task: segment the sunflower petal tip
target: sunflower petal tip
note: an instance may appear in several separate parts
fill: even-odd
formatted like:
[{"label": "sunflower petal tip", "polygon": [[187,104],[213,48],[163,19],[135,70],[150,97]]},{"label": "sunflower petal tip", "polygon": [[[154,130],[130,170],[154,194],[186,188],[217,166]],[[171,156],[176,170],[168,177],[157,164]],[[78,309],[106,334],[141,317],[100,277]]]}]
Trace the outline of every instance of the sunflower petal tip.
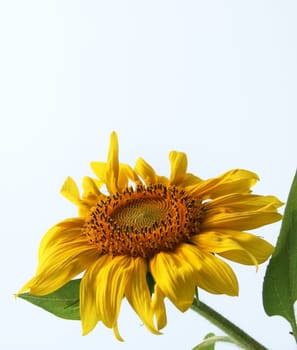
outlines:
[{"label": "sunflower petal tip", "polygon": [[235,287],[234,285],[234,288],[232,292],[231,296],[239,296],[239,287],[238,282]]},{"label": "sunflower petal tip", "polygon": [[78,187],[75,181],[72,177],[68,176],[65,180],[60,190],[60,194],[74,204],[78,205],[80,202],[80,195]]},{"label": "sunflower petal tip", "polygon": [[230,286],[229,285],[229,289],[228,292],[224,293],[225,294],[226,294],[232,297],[238,297],[239,295],[239,287],[238,282],[236,285]]},{"label": "sunflower petal tip", "polygon": [[117,142],[118,140],[118,136],[116,132],[116,131],[113,130],[110,135],[110,141],[113,142]]},{"label": "sunflower petal tip", "polygon": [[82,330],[82,336],[86,336],[87,335],[92,331],[94,327],[87,327],[83,325]]},{"label": "sunflower petal tip", "polygon": [[156,329],[153,333],[155,335],[163,335],[163,331],[162,333],[161,331]]},{"label": "sunflower petal tip", "polygon": [[114,334],[117,339],[118,340],[122,342],[124,342],[124,340],[121,336],[119,332],[117,324],[115,324],[113,328]]}]

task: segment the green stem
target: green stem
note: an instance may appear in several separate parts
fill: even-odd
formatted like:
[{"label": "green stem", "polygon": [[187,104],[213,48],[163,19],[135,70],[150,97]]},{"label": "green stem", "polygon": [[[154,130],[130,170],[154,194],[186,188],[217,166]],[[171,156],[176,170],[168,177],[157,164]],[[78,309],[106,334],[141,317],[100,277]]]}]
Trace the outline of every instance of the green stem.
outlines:
[{"label": "green stem", "polygon": [[240,346],[244,349],[249,350],[269,350],[238,327],[216,311],[205,304],[196,298],[195,298],[191,308],[202,316],[208,320],[227,334]]}]

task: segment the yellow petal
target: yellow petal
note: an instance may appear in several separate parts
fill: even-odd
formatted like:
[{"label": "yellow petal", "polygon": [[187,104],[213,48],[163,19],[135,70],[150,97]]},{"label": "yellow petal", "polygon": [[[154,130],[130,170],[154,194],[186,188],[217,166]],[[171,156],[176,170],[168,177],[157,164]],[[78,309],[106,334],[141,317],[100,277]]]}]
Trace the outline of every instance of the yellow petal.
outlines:
[{"label": "yellow petal", "polygon": [[127,164],[121,164],[121,168],[122,170],[125,174],[127,178],[135,183],[135,184],[140,185],[142,183],[136,172]]},{"label": "yellow petal", "polygon": [[133,267],[134,263],[133,259],[127,256],[117,256],[113,258],[110,257],[97,273],[96,283],[97,287],[96,294],[96,305],[99,312],[102,317],[102,321],[107,327],[112,328],[116,327],[121,303],[124,295],[125,289],[133,271]]},{"label": "yellow petal", "polygon": [[[256,260],[260,264],[266,261],[271,255],[274,249],[274,248],[270,243],[259,237],[249,233],[239,231],[227,230],[220,230],[215,233],[220,236],[223,241],[227,237],[238,244],[246,251],[250,253]],[[220,252],[220,255],[228,259],[238,262],[242,264],[250,264],[250,260],[242,256],[240,252],[229,250],[231,251],[224,251]]]},{"label": "yellow petal", "polygon": [[163,292],[179,310],[184,311],[190,307],[194,299],[195,283],[195,271],[191,264],[190,264],[181,256],[172,252],[170,253],[160,252],[153,257],[150,261],[150,270],[156,283]]},{"label": "yellow petal", "polygon": [[[98,182],[96,183],[91,177],[85,176],[83,179],[82,183],[83,191],[83,197],[88,198],[96,198],[101,195],[101,193],[99,189],[102,186],[98,187]],[[101,181],[101,185],[103,184]]]},{"label": "yellow petal", "polygon": [[104,162],[91,162],[90,165],[92,170],[97,177],[98,177],[99,181],[105,183],[106,181],[106,172],[107,164]]},{"label": "yellow petal", "polygon": [[40,273],[54,257],[63,254],[65,260],[66,259],[71,256],[71,252],[77,252],[78,254],[81,252],[82,254],[87,251],[91,251],[95,249],[87,242],[85,238],[81,236],[81,233],[79,229],[68,230],[68,238],[64,239],[60,239],[52,245],[47,247],[42,255],[40,254],[38,267],[36,273],[36,275]]},{"label": "yellow petal", "polygon": [[161,176],[157,175],[156,182],[156,183],[165,185],[169,185],[169,179],[165,176]]},{"label": "yellow petal", "polygon": [[134,258],[134,270],[132,274],[131,279],[127,285],[125,292],[126,297],[129,302],[133,308],[139,316],[145,325],[152,333],[159,334],[159,332],[155,329],[153,315],[153,309],[151,305],[151,299],[150,292],[148,286],[146,277],[147,271],[147,262],[142,258]]},{"label": "yellow petal", "polygon": [[239,231],[254,229],[264,225],[270,224],[279,221],[282,217],[282,215],[276,212],[274,208],[271,210],[262,210],[241,212],[227,213],[220,213],[216,214],[208,213],[207,212],[202,224],[202,230],[224,229],[241,230]]},{"label": "yellow petal", "polygon": [[224,262],[210,253],[203,252],[193,245],[187,244],[183,244],[178,248],[178,252],[182,255],[184,259],[194,267],[192,268],[196,268],[195,277],[196,282],[198,286],[213,294],[225,294],[233,296],[238,295],[238,283],[235,275],[232,269]]},{"label": "yellow petal", "polygon": [[232,193],[246,193],[250,192],[250,188],[257,182],[258,178],[257,174],[246,170],[240,169],[235,169],[227,172],[216,178],[211,179],[203,181],[190,189],[191,194],[198,196],[201,198],[215,198],[226,195]]},{"label": "yellow petal", "polygon": [[191,242],[194,242],[198,248],[206,252],[213,253],[217,253],[223,256],[229,255],[231,257],[230,261],[231,260],[244,264],[258,266],[258,262],[254,255],[248,250],[241,246],[237,241],[232,239],[226,235],[215,232],[204,232],[192,237]]},{"label": "yellow petal", "polygon": [[186,154],[182,152],[172,151],[169,154],[169,158],[171,165],[170,184],[174,185],[178,185],[184,178],[186,174],[187,166],[187,158]]},{"label": "yellow petal", "polygon": [[57,247],[59,244],[63,244],[63,242],[72,241],[80,238],[81,233],[81,229],[84,224],[84,220],[80,218],[70,218],[60,222],[47,231],[47,232],[43,237],[40,244],[38,255],[39,263],[42,258],[47,250],[53,246]]},{"label": "yellow petal", "polygon": [[53,292],[61,287],[82,272],[93,263],[97,255],[96,251],[88,245],[83,246],[83,242],[66,243],[59,248],[60,249],[52,252],[52,254],[48,254],[47,259],[43,259],[39,265],[35,276],[23,287],[19,293],[29,289],[31,294],[36,295],[46,295]]},{"label": "yellow petal", "polygon": [[135,168],[136,173],[140,175],[140,176],[144,181],[146,185],[155,184],[157,181],[157,176],[154,170],[144,159],[140,158],[139,158],[136,163]]},{"label": "yellow petal", "polygon": [[277,198],[273,196],[264,196],[252,194],[240,193],[241,194],[235,193],[237,194],[231,194],[216,198],[208,202],[203,205],[205,211],[209,211],[212,210],[212,213],[221,212],[246,211],[257,210],[269,206],[276,209],[284,204]]},{"label": "yellow petal", "polygon": [[112,132],[110,138],[110,143],[107,162],[106,167],[106,178],[105,180],[106,186],[110,194],[113,194],[119,191],[118,183],[119,175],[119,159],[118,155],[119,151],[117,134],[114,132]]},{"label": "yellow petal", "polygon": [[100,192],[99,188],[102,186],[103,182],[96,181],[96,180],[89,177],[85,176],[82,183],[83,189],[83,193],[81,202],[79,206],[79,215],[80,217],[84,217],[88,216],[91,209],[94,206],[101,200],[105,200],[106,196],[102,193]]},{"label": "yellow petal", "polygon": [[95,204],[91,205],[90,203],[87,203],[83,201],[82,202],[78,209],[78,216],[82,218],[86,218],[89,214],[91,209]]},{"label": "yellow petal", "polygon": [[81,227],[84,222],[80,219],[68,219],[52,227],[42,239],[39,251],[39,262],[36,274],[22,289],[22,291],[29,289],[32,294],[41,295],[47,294],[61,287],[71,279],[83,271],[93,260],[96,253],[81,234]]},{"label": "yellow petal", "polygon": [[82,329],[83,335],[85,335],[92,331],[96,325],[102,318],[96,306],[96,292],[97,288],[101,288],[96,283],[97,274],[102,267],[106,263],[108,256],[104,255],[99,258],[88,268],[83,277],[81,281],[80,288],[80,313],[82,325]]},{"label": "yellow petal", "polygon": [[68,176],[65,181],[60,191],[61,194],[70,201],[76,205],[79,205],[80,203],[80,195],[78,187],[76,183],[72,178]]},{"label": "yellow petal", "polygon": [[113,327],[114,334],[117,339],[117,340],[121,341],[125,341],[124,340],[121,336],[118,329],[118,326],[117,321]]},{"label": "yellow petal", "polygon": [[187,190],[187,192],[190,192],[192,188],[199,184],[199,183],[203,182],[203,180],[196,176],[190,173],[186,173],[183,179],[180,183],[179,185]]},{"label": "yellow petal", "polygon": [[129,181],[127,174],[122,165],[123,164],[120,164],[118,180],[118,191],[121,192],[122,192],[123,189],[127,188],[128,184],[128,179]]},{"label": "yellow petal", "polygon": [[165,327],[167,322],[166,310],[164,301],[164,297],[165,297],[159,286],[155,283],[154,290],[154,295],[152,303],[153,310],[156,318],[157,329],[159,330]]}]

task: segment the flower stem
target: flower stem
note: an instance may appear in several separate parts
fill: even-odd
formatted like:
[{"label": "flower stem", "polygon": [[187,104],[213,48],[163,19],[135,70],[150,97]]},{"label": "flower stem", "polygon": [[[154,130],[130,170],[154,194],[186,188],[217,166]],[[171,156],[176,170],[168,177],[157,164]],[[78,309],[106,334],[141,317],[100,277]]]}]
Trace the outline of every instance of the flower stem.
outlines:
[{"label": "flower stem", "polygon": [[238,345],[244,349],[249,350],[269,350],[238,327],[216,311],[196,298],[195,298],[191,308],[223,331],[231,337],[235,342]]}]

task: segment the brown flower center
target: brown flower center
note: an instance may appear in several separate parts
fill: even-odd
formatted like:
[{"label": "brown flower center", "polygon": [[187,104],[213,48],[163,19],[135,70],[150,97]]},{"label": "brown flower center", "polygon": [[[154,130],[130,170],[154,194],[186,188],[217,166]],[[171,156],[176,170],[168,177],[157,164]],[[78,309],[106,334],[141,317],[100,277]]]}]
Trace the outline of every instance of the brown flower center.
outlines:
[{"label": "brown flower center", "polygon": [[92,209],[88,218],[84,226],[83,231],[90,243],[102,254],[137,256],[145,258],[150,257],[161,251],[170,251],[183,242],[188,242],[191,236],[199,233],[202,214],[201,204],[200,200],[187,195],[184,190],[174,186],[167,186],[159,184],[147,186],[137,186],[136,189],[130,188],[125,189],[122,193],[117,193],[102,200]]}]

